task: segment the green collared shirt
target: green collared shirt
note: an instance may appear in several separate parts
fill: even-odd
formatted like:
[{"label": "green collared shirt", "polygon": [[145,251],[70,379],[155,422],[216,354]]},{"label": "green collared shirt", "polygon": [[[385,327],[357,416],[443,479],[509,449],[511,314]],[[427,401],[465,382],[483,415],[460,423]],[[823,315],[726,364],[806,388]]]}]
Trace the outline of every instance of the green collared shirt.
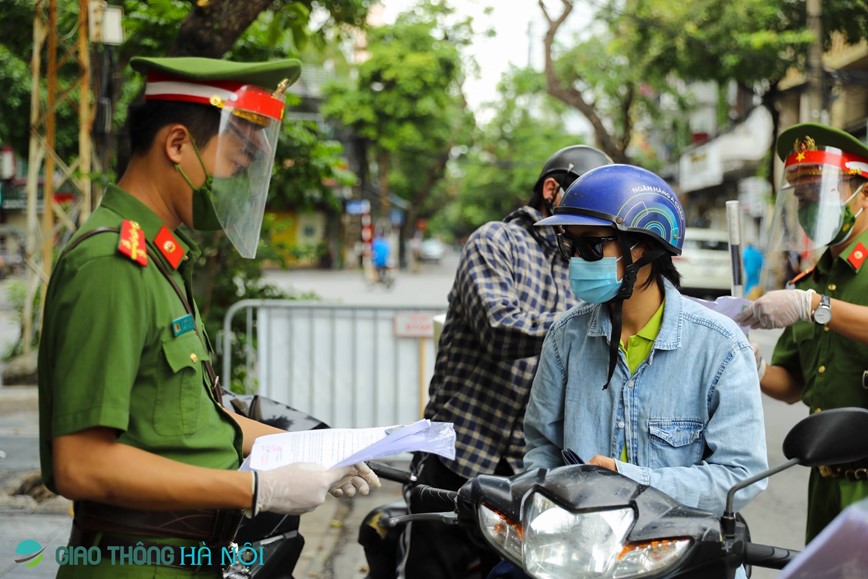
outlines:
[{"label": "green collared shirt", "polygon": [[[639,367],[648,357],[652,351],[654,342],[659,332],[662,321],[665,303],[664,302],[641,330],[636,335],[629,337],[626,348],[623,342],[619,344],[621,351],[625,353],[627,364],[631,374],[634,374]],[[628,462],[627,446],[624,444],[620,459],[623,462]]]},{"label": "green collared shirt", "polygon": [[[40,450],[43,479],[47,487],[56,491],[51,450],[51,439],[97,426],[117,429],[119,442],[188,464],[223,469],[237,469],[241,455],[242,433],[238,426],[214,400],[203,362],[210,360],[203,324],[193,304],[196,328],[176,334],[172,323],[188,315],[182,301],[152,260],[160,259],[191,304],[192,266],[201,251],[185,233],[174,230],[172,242],[186,253],[176,271],[153,242],[164,223],[140,201],[117,187],[109,187],[97,209],[70,242],[71,250],[64,251],[55,265],[46,295],[39,358]],[[119,251],[120,233],[110,232],[95,234],[73,246],[77,238],[97,228],[119,228],[125,219],[139,224],[149,245],[148,263],[144,267]]]}]

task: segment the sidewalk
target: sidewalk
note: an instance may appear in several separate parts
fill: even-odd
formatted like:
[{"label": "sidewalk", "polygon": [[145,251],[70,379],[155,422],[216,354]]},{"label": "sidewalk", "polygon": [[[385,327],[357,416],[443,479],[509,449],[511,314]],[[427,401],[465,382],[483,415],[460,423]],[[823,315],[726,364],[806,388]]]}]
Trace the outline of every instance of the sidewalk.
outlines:
[{"label": "sidewalk", "polygon": [[[0,579],[46,579],[55,577],[58,567],[53,554],[58,546],[66,545],[71,521],[69,500],[57,496],[40,504],[28,496],[9,496],[22,480],[39,470],[37,392],[34,386],[0,387]],[[323,506],[301,518],[301,532],[305,539],[305,547],[294,571],[294,579],[362,579],[367,571],[363,550],[357,542],[359,526],[366,514],[378,505],[401,500],[400,485],[383,480],[383,488],[375,490],[369,496],[350,499],[335,499],[329,496]],[[15,551],[20,542],[28,539],[34,540],[45,548],[42,561],[33,568],[15,562]]]}]

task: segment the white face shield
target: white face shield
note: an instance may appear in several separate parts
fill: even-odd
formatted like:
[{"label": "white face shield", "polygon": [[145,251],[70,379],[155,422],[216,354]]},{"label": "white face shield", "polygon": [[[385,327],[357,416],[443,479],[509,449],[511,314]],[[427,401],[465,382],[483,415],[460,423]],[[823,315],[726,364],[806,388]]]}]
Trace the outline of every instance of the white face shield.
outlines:
[{"label": "white face shield", "polygon": [[853,163],[865,164],[833,147],[827,147],[823,150],[808,150],[795,152],[787,158],[782,183],[777,196],[770,237],[770,250],[805,252],[831,245],[837,245],[847,241],[859,212],[853,212],[849,204],[858,191],[852,182],[853,175],[859,174]]},{"label": "white face shield", "polygon": [[277,98],[257,87],[245,86],[238,90],[232,98],[221,103],[222,114],[217,144],[211,196],[214,210],[222,228],[242,257],[253,258],[256,253],[283,115],[284,103],[282,98]]}]

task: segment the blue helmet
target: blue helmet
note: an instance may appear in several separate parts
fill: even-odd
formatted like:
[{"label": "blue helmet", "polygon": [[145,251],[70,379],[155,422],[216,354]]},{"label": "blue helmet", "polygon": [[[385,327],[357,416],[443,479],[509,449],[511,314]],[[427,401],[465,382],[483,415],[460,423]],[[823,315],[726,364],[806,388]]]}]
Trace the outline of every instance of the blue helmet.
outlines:
[{"label": "blue helmet", "polygon": [[567,189],[560,205],[554,209],[553,215],[540,221],[535,225],[588,225],[611,226],[618,230],[648,235],[659,241],[668,252],[679,256],[683,246],[685,223],[683,207],[672,189],[662,178],[647,170],[636,166],[621,164],[611,164],[592,169],[573,182]]}]

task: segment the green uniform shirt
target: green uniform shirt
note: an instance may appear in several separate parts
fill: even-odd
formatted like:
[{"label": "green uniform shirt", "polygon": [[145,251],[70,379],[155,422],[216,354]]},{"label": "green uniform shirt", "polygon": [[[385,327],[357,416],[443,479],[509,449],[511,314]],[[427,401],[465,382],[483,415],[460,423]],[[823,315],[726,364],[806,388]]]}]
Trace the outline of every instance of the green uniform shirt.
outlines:
[{"label": "green uniform shirt", "polygon": [[[61,255],[55,267],[47,290],[39,354],[40,450],[43,479],[47,487],[56,491],[50,442],[55,437],[99,426],[118,430],[118,441],[182,463],[221,469],[236,469],[240,464],[242,437],[241,428],[214,401],[203,362],[210,359],[202,323],[196,310],[196,330],[174,335],[173,321],[187,315],[183,303],[152,260],[160,259],[191,302],[192,265],[200,253],[198,247],[182,232],[172,232],[186,254],[177,271],[158,251],[150,253],[145,267],[118,251],[120,233],[97,233]],[[153,241],[164,223],[140,201],[116,187],[108,188],[101,204],[73,239],[98,227],[120,228],[123,220],[138,222],[151,249],[157,249]]]},{"label": "green uniform shirt", "polygon": [[[849,406],[868,408],[868,389],[863,381],[863,374],[868,368],[868,347],[812,322],[798,322],[784,330],[775,348],[771,363],[784,367],[794,375],[804,378],[803,402],[810,407],[811,412]],[[812,289],[819,293],[850,303],[868,305],[868,268],[863,266],[868,254],[868,231],[856,239],[835,259],[828,250],[821,257],[813,271],[797,279],[795,284],[798,289]],[[820,477],[817,469],[812,469],[809,488],[807,540],[811,539],[823,528],[847,505],[868,495],[868,481],[853,481]]]},{"label": "green uniform shirt", "polygon": [[[637,334],[629,338],[626,348],[623,343],[619,344],[620,350],[625,353],[627,364],[631,374],[634,374],[641,364],[647,359],[651,352],[655,341],[660,329],[662,321],[665,303],[663,302],[653,316]],[[628,458],[626,443],[624,439],[625,434],[622,428],[622,439],[623,449],[620,458],[621,462],[629,462]]]}]

